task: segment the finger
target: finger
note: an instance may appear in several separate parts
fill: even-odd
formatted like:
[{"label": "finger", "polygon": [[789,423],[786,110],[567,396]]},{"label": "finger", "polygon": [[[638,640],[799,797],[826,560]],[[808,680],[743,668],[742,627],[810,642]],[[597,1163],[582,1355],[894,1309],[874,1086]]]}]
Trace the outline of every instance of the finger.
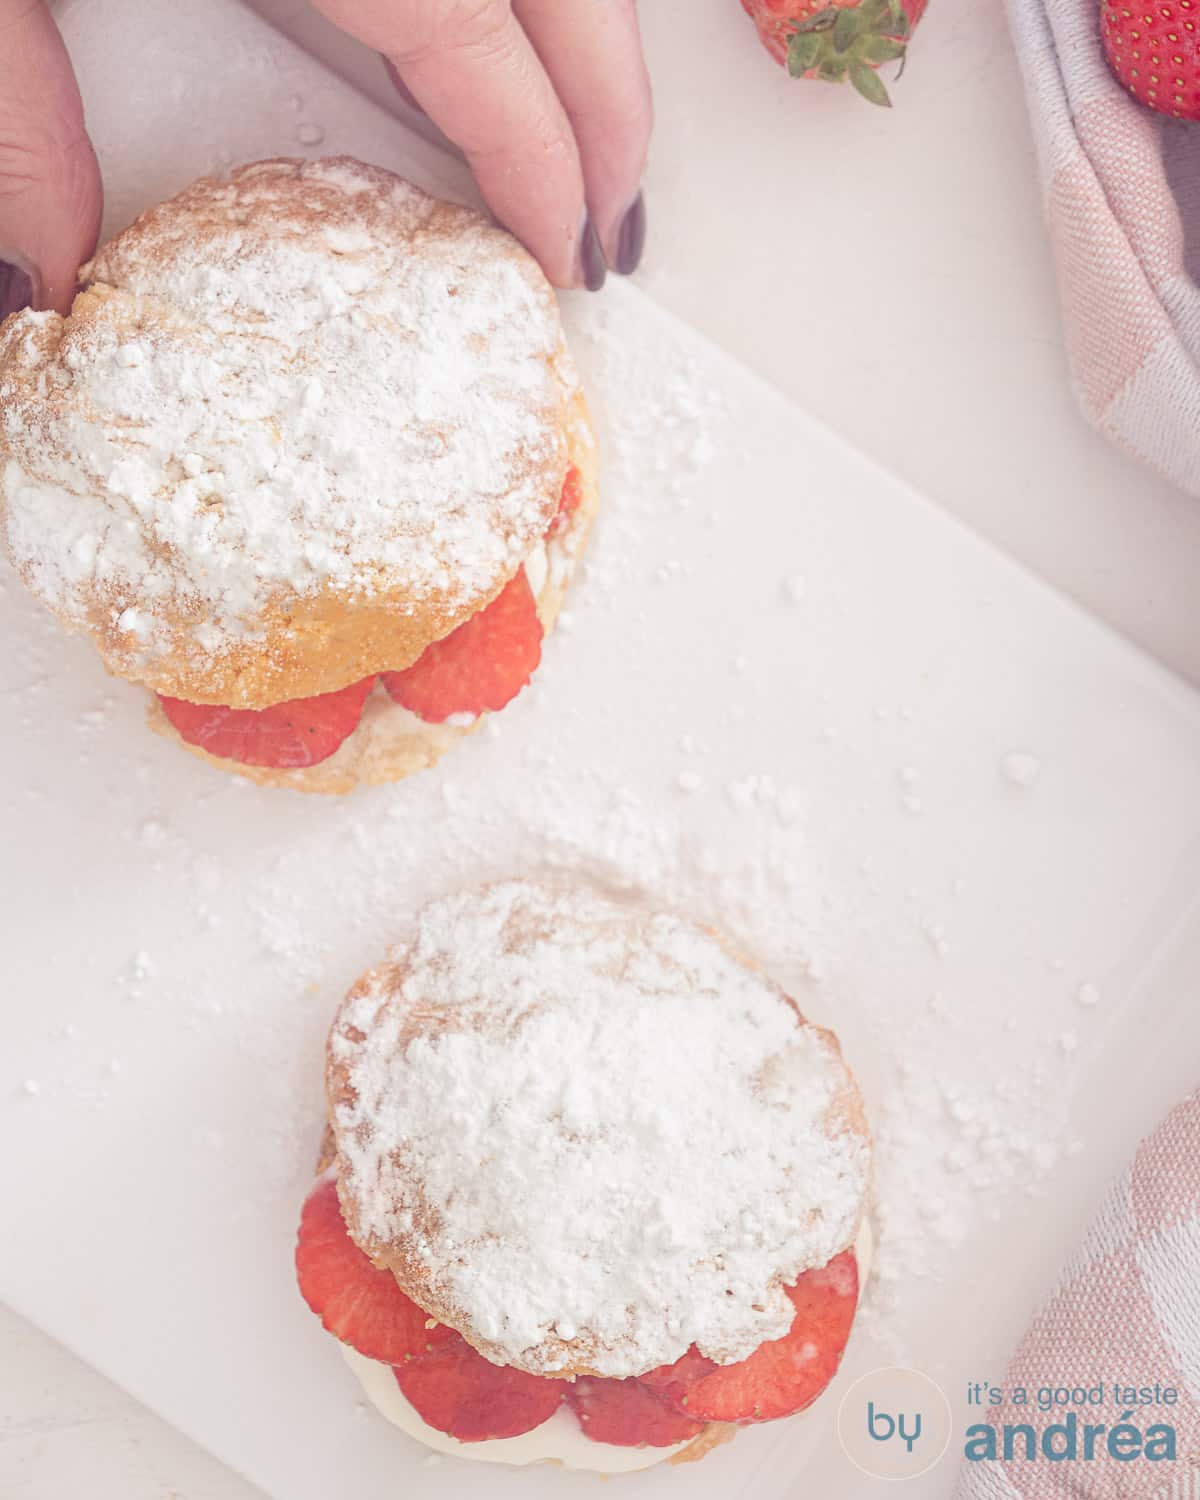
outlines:
[{"label": "finger", "polygon": [[596,285],[603,281],[604,263],[595,231],[588,232],[583,174],[569,119],[534,49],[512,13],[510,0],[318,0],[319,7],[347,30],[387,56],[424,112],[463,152],[491,211],[536,255],[550,279],[559,286]]},{"label": "finger", "polygon": [[514,11],[536,50],[569,117],[581,159],[590,216],[599,233],[610,268],[629,275],[640,260],[645,233],[645,204],[640,189],[652,126],[651,88],[642,52],[635,0],[513,0]]},{"label": "finger", "polygon": [[78,267],[93,251],[100,221],[101,193],[98,166],[85,130],[81,100],[63,43],[46,6],[38,0],[0,0],[0,317],[26,303],[66,311],[72,300]]}]

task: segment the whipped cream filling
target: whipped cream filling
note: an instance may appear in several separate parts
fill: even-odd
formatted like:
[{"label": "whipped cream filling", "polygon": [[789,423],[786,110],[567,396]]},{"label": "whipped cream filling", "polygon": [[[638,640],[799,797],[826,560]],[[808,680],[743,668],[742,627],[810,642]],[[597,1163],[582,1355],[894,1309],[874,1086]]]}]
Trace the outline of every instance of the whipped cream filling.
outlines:
[{"label": "whipped cream filling", "polygon": [[[568,1469],[606,1474],[638,1472],[670,1459],[687,1448],[692,1440],[664,1447],[633,1447],[597,1442],[585,1435],[573,1411],[564,1403],[541,1425],[515,1437],[465,1443],[427,1424],[403,1394],[390,1366],[364,1357],[346,1344],[341,1344],[342,1355],[359,1380],[366,1398],[386,1420],[431,1450],[449,1457],[519,1466],[551,1462]],[[863,1221],[854,1244],[859,1276],[860,1298],[869,1276],[873,1253],[873,1237],[868,1220]]]},{"label": "whipped cream filling", "polygon": [[523,566],[531,591],[540,604],[550,573],[549,548],[553,543],[548,544],[544,541],[538,541],[525,560]]},{"label": "whipped cream filling", "polygon": [[523,562],[525,574],[539,609],[539,614],[543,614],[546,603],[546,596],[550,590],[561,588],[569,579],[576,561],[573,529],[569,527],[553,539],[540,539],[533,547]]},{"label": "whipped cream filling", "polygon": [[630,1447],[596,1442],[586,1436],[572,1410],[564,1403],[541,1425],[515,1437],[466,1443],[427,1425],[404,1395],[390,1366],[364,1358],[348,1345],[341,1345],[343,1357],[358,1377],[367,1399],[384,1418],[423,1445],[446,1456],[520,1466],[552,1461],[568,1469],[607,1473],[634,1472],[649,1467],[685,1449],[687,1441],[666,1447]]}]

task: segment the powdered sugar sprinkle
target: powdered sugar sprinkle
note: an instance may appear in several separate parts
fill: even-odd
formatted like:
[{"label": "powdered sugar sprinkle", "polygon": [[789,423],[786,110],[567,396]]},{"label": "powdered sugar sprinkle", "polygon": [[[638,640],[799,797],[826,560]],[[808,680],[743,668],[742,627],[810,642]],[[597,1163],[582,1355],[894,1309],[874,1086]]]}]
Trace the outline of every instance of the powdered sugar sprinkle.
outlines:
[{"label": "powdered sugar sprinkle", "polygon": [[399,592],[411,608],[481,599],[516,568],[543,528],[563,463],[562,406],[575,378],[563,351],[554,296],[530,257],[483,217],[439,203],[390,174],[338,159],[308,164],[270,162],[239,170],[228,183],[202,182],[107,245],[85,271],[87,292],[65,324],[53,314],[21,313],[0,338],[0,494],[9,548],[27,583],[68,620],[107,633],[110,651],[129,675],[180,632],[196,660],[208,660],[259,636],[266,608],[332,591],[352,599]]},{"label": "powdered sugar sprinkle", "polygon": [[343,1008],[331,1040],[331,1066],[350,1083],[333,1113],[346,1193],[355,1206],[359,1239],[425,1265],[438,1304],[459,1310],[461,1326],[503,1362],[541,1371],[586,1366],[609,1376],[630,1376],[680,1356],[691,1343],[723,1363],[741,1358],[790,1327],[791,1306],[781,1288],[806,1269],[824,1264],[853,1240],[861,1215],[868,1168],[867,1144],[843,1119],[849,1077],[827,1035],[803,1023],[775,985],[731,956],[710,933],[672,916],[642,916],[597,895],[510,883],[441,899],[423,910],[414,944]]}]

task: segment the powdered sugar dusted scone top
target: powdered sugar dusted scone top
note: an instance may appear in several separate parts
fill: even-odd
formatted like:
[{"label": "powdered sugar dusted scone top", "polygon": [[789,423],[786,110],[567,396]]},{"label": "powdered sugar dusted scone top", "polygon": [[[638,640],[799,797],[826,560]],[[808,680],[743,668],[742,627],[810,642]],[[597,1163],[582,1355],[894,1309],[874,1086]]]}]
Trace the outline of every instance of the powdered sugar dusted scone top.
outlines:
[{"label": "powdered sugar dusted scone top", "polygon": [[476,213],[435,200],[389,173],[344,158],[312,163],[269,161],[238,169],[228,181],[205,179],[139,220],[85,266],[72,315],[22,312],[0,331],[0,500],[7,546],[25,580],[68,625],[90,632],[113,670],[177,697],[250,707],[335,689],[377,670],[403,667],[496,594],[540,538],[556,507],[566,465],[566,418],[576,379],[563,345],[555,297],[534,261],[511,237]]},{"label": "powdered sugar dusted scone top", "polygon": [[719,1362],[738,1360],[789,1329],[794,1311],[782,1288],[852,1244],[862,1215],[870,1152],[860,1097],[832,1036],[806,1023],[788,997],[706,930],[672,916],[639,913],[595,895],[511,882],[439,900],[421,912],[413,941],[351,990],[334,1025],[328,1051],[328,1090],[344,1216],[353,1238],[413,1299],[496,1361],[538,1373],[638,1374],[679,1357],[692,1344]]}]

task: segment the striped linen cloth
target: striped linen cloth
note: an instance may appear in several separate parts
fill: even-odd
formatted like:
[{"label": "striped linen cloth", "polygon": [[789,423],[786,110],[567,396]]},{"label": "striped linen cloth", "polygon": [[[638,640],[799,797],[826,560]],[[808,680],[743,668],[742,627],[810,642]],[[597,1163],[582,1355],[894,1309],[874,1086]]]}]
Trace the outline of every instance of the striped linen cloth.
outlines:
[{"label": "striped linen cloth", "polygon": [[[1153,1423],[1170,1423],[1176,1430],[1177,1460],[1123,1461],[1099,1453],[1092,1461],[1028,1462],[1020,1446],[1009,1461],[963,1463],[953,1500],[1200,1500],[1200,1095],[1199,1091],[1177,1106],[1140,1145],[1131,1164],[1110,1190],[1103,1207],[1020,1346],[1005,1376],[1004,1389],[1093,1385],[1099,1380],[1177,1388],[1178,1404],[1140,1408],[1134,1418],[1143,1435]],[[980,1409],[972,1421],[1028,1423],[1037,1428],[1063,1420],[1064,1408],[1045,1415],[1036,1409],[1006,1403]],[[1080,1422],[1116,1423],[1120,1414],[1108,1403],[1102,1408],[1075,1408]]]},{"label": "striped linen cloth", "polygon": [[1068,351],[1078,396],[1089,420],[1120,446],[1189,491],[1200,493],[1200,181],[1200,125],[1169,121],[1139,106],[1117,83],[1107,68],[1099,37],[1100,0],[1007,0],[1017,52],[1022,64],[1060,282]]}]

